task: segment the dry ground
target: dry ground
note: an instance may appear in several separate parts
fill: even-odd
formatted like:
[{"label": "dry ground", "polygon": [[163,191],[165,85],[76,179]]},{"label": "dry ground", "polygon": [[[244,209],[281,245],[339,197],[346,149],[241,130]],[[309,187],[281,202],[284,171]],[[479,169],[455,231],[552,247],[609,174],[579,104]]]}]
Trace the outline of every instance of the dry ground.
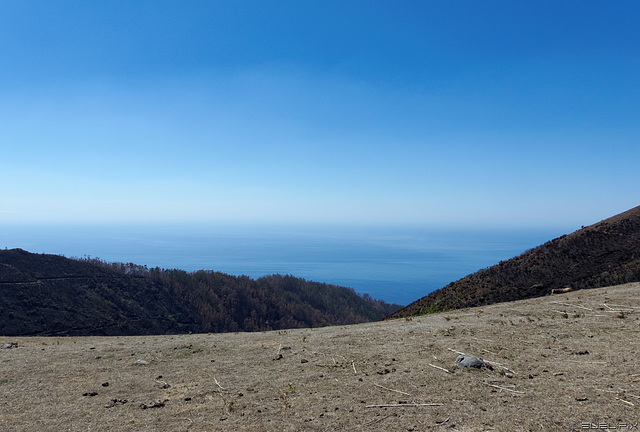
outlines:
[{"label": "dry ground", "polygon": [[[241,334],[214,334],[143,337],[0,338],[0,344],[16,342],[18,347],[0,349],[0,429],[4,431],[214,431],[222,430],[273,431],[478,431],[565,430],[619,426],[623,430],[633,430],[640,417],[640,284],[629,284],[414,318],[360,325]],[[493,363],[493,369],[471,370],[454,368],[455,350],[474,355]]]}]

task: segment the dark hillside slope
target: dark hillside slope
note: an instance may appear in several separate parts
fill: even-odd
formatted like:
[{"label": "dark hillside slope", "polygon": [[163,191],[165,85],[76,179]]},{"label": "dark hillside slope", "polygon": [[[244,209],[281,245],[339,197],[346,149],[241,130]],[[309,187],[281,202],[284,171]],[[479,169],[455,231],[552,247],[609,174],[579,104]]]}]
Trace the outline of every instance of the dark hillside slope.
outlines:
[{"label": "dark hillside slope", "polygon": [[640,206],[546,243],[509,260],[469,275],[423,297],[388,317],[396,318],[460,308],[485,305],[500,302],[511,301],[551,294],[552,289],[566,288],[579,289],[600,287],[631,282],[640,281]]},{"label": "dark hillside slope", "polygon": [[288,328],[346,324],[377,320],[400,308],[355,293],[347,288],[307,281],[289,276],[273,275],[256,280],[208,271],[188,272],[177,270],[148,269],[134,264],[106,263],[99,260],[74,260],[54,255],[34,254],[18,249],[0,251],[0,334],[9,335],[135,335],[198,332],[254,331]]},{"label": "dark hillside slope", "polygon": [[198,317],[166,290],[144,278],[121,274],[90,263],[73,260],[56,255],[34,254],[18,249],[0,251],[0,307],[3,312],[0,316],[0,334],[9,335],[114,335],[180,333],[197,327]]}]

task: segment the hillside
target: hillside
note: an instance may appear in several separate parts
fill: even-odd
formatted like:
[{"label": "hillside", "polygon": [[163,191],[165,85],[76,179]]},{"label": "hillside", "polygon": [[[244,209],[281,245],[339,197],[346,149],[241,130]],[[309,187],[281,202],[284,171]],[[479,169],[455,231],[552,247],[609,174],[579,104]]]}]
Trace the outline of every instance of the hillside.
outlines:
[{"label": "hillside", "polygon": [[377,320],[399,308],[355,293],[348,288],[308,281],[290,276],[272,275],[255,280],[247,277],[238,277],[210,271],[187,272],[180,270],[149,269],[134,264],[108,263],[97,260],[75,260],[56,255],[34,254],[18,249],[0,251],[0,335],[137,335],[269,330],[357,323]]},{"label": "hillside", "polygon": [[467,276],[425,296],[388,317],[393,318],[405,317],[446,310],[485,305],[548,295],[554,289],[569,287],[573,290],[600,287],[636,281],[640,281],[640,206],[567,235],[557,238],[518,256]]},{"label": "hillside", "polygon": [[[0,430],[8,432],[65,431],[73,432],[148,431],[163,432],[186,431],[312,431],[461,431],[572,431],[586,429],[637,430],[640,414],[640,377],[638,368],[640,317],[640,283],[636,283],[410,318],[344,326],[262,332],[120,337],[0,337]],[[482,358],[490,367],[469,370],[454,365],[459,352]]]}]

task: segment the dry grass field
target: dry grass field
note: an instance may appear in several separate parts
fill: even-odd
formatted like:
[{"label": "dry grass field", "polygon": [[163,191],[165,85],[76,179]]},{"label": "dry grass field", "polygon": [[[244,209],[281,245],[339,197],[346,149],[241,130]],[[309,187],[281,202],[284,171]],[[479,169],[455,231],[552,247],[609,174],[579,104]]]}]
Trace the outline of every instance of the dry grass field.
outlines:
[{"label": "dry grass field", "polygon": [[[32,337],[0,338],[0,343],[14,346],[0,349],[0,431],[385,431],[540,431],[617,428],[634,431],[640,418],[640,286],[636,283],[405,319],[350,326],[238,334],[203,334],[148,337],[84,337],[54,338]],[[472,370],[453,366],[459,351],[485,359],[492,367]]]}]

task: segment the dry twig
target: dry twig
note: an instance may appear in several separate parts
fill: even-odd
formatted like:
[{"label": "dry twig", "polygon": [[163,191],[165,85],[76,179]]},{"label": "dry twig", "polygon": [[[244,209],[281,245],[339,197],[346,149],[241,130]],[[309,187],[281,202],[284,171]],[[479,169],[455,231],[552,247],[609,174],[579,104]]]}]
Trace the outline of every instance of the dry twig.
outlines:
[{"label": "dry twig", "polygon": [[[607,308],[609,312],[618,312],[633,313],[635,309],[628,306],[616,305],[609,305],[605,303],[602,304]],[[620,308],[626,308],[624,309],[615,309],[610,306],[614,306]]]},{"label": "dry twig", "polygon": [[367,405],[365,408],[396,407],[410,407],[431,406],[442,406],[445,404],[439,403],[408,403],[406,404],[389,404],[371,405]]},{"label": "dry twig", "polygon": [[213,378],[216,384],[220,389],[224,391],[224,390],[228,390],[224,388],[219,384],[219,383],[215,377],[215,375]]},{"label": "dry twig", "polygon": [[591,311],[593,311],[593,309],[580,305],[575,305],[573,304],[556,301],[554,301],[550,303],[554,303],[572,307],[575,307]]},{"label": "dry twig", "polygon": [[445,371],[447,373],[452,373],[452,372],[446,369],[432,364],[428,364],[429,366]]},{"label": "dry twig", "polygon": [[636,405],[631,402],[627,401],[618,397],[615,397],[615,399],[620,400],[620,401],[625,403],[631,406],[635,406]]},{"label": "dry twig", "polygon": [[486,385],[503,390],[519,394],[525,394],[525,392],[514,390],[496,385],[487,383],[485,383]]},{"label": "dry twig", "polygon": [[410,394],[405,392],[388,388],[378,384],[373,384],[376,386],[383,389],[390,391],[399,393],[404,395],[411,396]]}]

